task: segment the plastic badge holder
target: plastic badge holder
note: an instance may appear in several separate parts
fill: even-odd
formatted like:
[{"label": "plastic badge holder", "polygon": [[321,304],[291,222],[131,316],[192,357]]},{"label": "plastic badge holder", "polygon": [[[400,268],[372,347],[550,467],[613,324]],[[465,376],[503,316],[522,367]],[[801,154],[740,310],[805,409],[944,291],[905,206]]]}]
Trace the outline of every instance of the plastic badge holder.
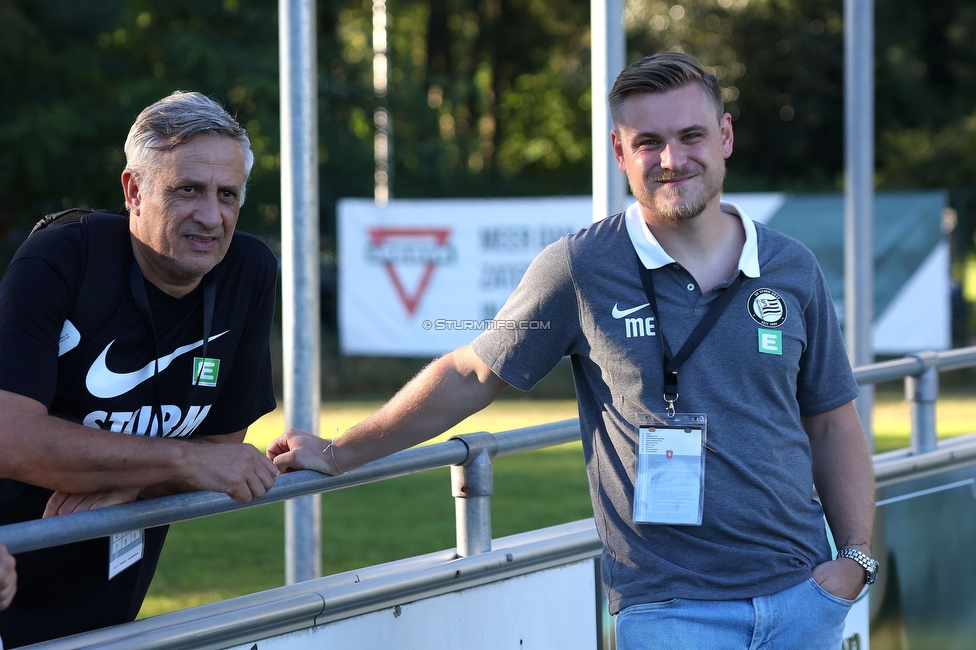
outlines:
[{"label": "plastic badge holder", "polygon": [[707,431],[707,417],[703,414],[676,414],[672,417],[649,413],[637,415],[638,451],[633,516],[634,522],[639,524],[702,525],[705,459],[704,454]]}]

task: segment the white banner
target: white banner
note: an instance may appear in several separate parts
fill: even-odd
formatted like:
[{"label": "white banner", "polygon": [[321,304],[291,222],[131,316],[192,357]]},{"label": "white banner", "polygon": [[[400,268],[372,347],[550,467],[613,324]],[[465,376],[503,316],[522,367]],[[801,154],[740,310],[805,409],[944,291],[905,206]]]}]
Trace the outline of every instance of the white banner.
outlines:
[{"label": "white banner", "polygon": [[369,199],[341,199],[338,204],[339,274],[339,323],[342,354],[362,355],[434,357],[472,341],[491,320],[515,288],[531,261],[550,243],[591,223],[591,200],[590,196],[465,200],[396,200],[381,208]]},{"label": "white banner", "polygon": [[[591,196],[484,199],[396,200],[381,208],[369,199],[342,199],[338,202],[339,298],[339,326],[341,353],[348,355],[435,357],[470,342],[488,325],[515,288],[531,261],[548,245],[562,236],[591,224]],[[928,349],[939,350],[950,347],[949,266],[948,244],[940,240],[906,282],[893,284],[879,272],[877,279],[894,292],[886,310],[875,315],[874,350],[882,354],[900,354]],[[731,193],[722,198],[738,205],[754,220],[765,224],[775,217],[791,218],[788,195],[779,193]],[[843,247],[843,231],[839,230],[805,242],[821,258],[821,264],[837,264],[824,270],[842,278],[842,260],[831,252]],[[840,294],[834,296],[841,319],[843,302]],[[892,250],[884,255],[907,255],[906,251]],[[925,305],[924,318],[919,318],[918,305]],[[793,218],[809,218],[802,213]]]}]

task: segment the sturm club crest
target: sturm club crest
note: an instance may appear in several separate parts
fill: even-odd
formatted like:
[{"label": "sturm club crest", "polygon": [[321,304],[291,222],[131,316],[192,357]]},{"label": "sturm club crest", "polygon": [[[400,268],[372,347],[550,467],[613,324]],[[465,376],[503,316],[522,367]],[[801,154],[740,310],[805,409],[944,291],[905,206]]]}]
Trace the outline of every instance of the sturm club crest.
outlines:
[{"label": "sturm club crest", "polygon": [[787,307],[780,295],[771,289],[761,288],[753,292],[748,303],[750,316],[760,325],[766,327],[779,327],[784,323],[787,317]]}]

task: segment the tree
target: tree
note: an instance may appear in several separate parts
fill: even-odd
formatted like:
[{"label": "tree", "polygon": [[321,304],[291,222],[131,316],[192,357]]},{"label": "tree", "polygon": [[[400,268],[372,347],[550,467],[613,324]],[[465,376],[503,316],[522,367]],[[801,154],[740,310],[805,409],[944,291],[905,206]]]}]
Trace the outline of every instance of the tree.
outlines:
[{"label": "tree", "polygon": [[[118,175],[123,165],[122,140],[138,109],[178,88],[195,89],[220,99],[249,129],[258,155],[241,221],[244,229],[271,234],[279,229],[279,176],[277,3],[270,0],[105,0],[96,4],[58,0],[8,0],[0,4],[0,166],[0,232],[26,228],[41,215],[68,205],[119,206]],[[390,93],[388,99],[393,125],[393,194],[400,197],[479,196],[588,193],[590,188],[589,3],[585,0],[390,0]],[[736,148],[728,179],[729,190],[840,190],[843,170],[843,0],[649,0],[627,3],[628,61],[653,51],[679,49],[698,57],[720,77],[736,128]],[[976,8],[967,0],[920,4],[915,0],[877,0],[877,175],[881,187],[976,187]],[[370,0],[324,0],[318,4],[320,194],[324,232],[332,233],[335,198],[372,195],[373,109]]]},{"label": "tree", "polygon": [[701,60],[719,78],[736,133],[735,152],[729,164],[728,189],[733,191],[782,190],[836,190],[843,167],[843,47],[840,2],[817,2],[801,0],[708,0],[701,2],[667,2],[659,0],[634,7],[628,15],[630,58],[662,50],[681,50]]},{"label": "tree", "polygon": [[244,211],[245,228],[272,221],[277,200],[277,106],[276,53],[268,47],[276,37],[276,2],[250,3],[176,0],[165,3],[131,0],[96,3],[18,1],[2,4],[0,20],[0,85],[4,97],[17,99],[0,104],[0,225],[24,228],[46,212],[72,206],[121,207],[119,176],[124,165],[122,146],[129,127],[140,109],[176,89],[192,89],[217,98],[248,128],[257,156],[248,196],[257,209]]}]

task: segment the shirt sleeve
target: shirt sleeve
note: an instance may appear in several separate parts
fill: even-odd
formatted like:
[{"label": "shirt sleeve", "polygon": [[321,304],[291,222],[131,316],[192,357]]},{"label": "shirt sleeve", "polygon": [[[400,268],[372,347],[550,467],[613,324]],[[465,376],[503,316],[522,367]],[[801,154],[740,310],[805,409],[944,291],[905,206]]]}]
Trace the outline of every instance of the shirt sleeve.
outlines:
[{"label": "shirt sleeve", "polygon": [[813,261],[812,297],[804,312],[807,334],[807,345],[800,360],[800,367],[797,382],[797,398],[802,416],[818,415],[843,405],[857,397],[859,389],[853,376],[842,333],[826,280],[819,266]]},{"label": "shirt sleeve", "polygon": [[21,246],[0,282],[0,389],[32,398],[50,408],[56,390],[59,343],[66,319],[71,311],[82,264],[80,229],[65,225],[35,233]]},{"label": "shirt sleeve", "polygon": [[473,343],[474,352],[500,377],[515,388],[525,391],[530,389],[550,372],[562,357],[572,352],[580,333],[579,304],[568,260],[568,244],[565,238],[548,246],[531,264],[516,289],[494,319],[490,328],[477,337]]}]

